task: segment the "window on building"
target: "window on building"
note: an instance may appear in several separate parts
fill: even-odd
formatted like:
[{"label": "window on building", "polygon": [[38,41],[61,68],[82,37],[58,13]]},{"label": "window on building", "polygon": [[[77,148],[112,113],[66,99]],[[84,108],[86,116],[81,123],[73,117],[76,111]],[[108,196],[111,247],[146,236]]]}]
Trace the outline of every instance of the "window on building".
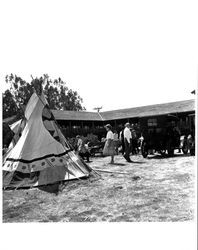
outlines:
[{"label": "window on building", "polygon": [[157,126],[157,119],[155,118],[151,118],[153,119],[148,119],[148,125],[149,127],[153,127]]}]

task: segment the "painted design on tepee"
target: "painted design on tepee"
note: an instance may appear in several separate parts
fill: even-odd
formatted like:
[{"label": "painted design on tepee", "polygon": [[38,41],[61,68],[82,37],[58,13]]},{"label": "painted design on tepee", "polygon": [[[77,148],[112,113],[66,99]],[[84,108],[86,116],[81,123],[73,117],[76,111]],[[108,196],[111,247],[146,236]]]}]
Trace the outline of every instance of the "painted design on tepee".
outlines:
[{"label": "painted design on tepee", "polygon": [[20,187],[37,186],[51,184],[60,181],[78,178],[88,176],[91,170],[89,166],[79,159],[71,149],[56,122],[51,111],[48,109],[48,104],[42,92],[41,96],[39,96],[35,93],[34,93],[27,104],[25,112],[25,124],[23,121],[23,127],[20,127],[21,122],[17,131],[21,133],[21,134],[12,146],[4,158],[3,167],[3,187]]},{"label": "painted design on tepee", "polygon": [[59,142],[66,147],[69,148],[68,144],[64,136],[61,132],[57,124],[56,123],[55,118],[48,105],[45,105],[45,106],[42,113],[42,117],[43,123],[45,127],[53,138]]}]

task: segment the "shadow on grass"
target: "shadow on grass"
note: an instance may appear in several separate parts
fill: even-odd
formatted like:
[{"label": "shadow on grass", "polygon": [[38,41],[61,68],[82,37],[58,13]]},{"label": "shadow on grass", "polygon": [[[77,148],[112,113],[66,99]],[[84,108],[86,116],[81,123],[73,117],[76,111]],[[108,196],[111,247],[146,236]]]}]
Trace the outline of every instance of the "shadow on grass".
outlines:
[{"label": "shadow on grass", "polygon": [[146,163],[145,162],[133,161],[133,159],[131,163],[142,164]]},{"label": "shadow on grass", "polygon": [[125,166],[127,164],[121,163],[114,163],[110,165],[121,166]]},{"label": "shadow on grass", "polygon": [[147,159],[151,160],[152,159],[161,159],[170,158],[174,158],[181,157],[179,158],[183,157],[181,158],[185,157],[189,157],[192,155],[188,154],[176,154],[172,156],[168,156],[167,154],[163,156],[161,155],[157,155],[159,154],[155,155],[151,155],[147,156]]},{"label": "shadow on grass", "polygon": [[84,182],[85,180],[88,184],[88,180],[90,180],[90,177],[85,176],[77,179],[65,180],[61,181],[51,184],[41,186],[37,186],[38,189],[45,192],[57,195],[61,192],[68,186],[73,188],[77,187],[82,184],[84,184]]},{"label": "shadow on grass", "polygon": [[59,190],[59,187],[60,183],[57,183],[53,184],[42,186],[36,187],[40,190],[48,193],[58,194]]}]

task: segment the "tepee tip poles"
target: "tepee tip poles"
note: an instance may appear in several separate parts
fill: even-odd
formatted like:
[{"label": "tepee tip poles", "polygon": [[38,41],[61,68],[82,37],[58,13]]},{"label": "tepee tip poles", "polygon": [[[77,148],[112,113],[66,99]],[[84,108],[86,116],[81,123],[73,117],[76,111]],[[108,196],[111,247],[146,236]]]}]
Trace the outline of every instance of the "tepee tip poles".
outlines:
[{"label": "tepee tip poles", "polygon": [[41,78],[40,80],[37,78],[34,79],[32,75],[31,76],[31,77],[33,81],[34,90],[37,94],[38,95],[40,96],[43,90],[42,87],[42,82],[43,84],[46,80],[47,78],[44,74],[44,78],[41,83]]}]

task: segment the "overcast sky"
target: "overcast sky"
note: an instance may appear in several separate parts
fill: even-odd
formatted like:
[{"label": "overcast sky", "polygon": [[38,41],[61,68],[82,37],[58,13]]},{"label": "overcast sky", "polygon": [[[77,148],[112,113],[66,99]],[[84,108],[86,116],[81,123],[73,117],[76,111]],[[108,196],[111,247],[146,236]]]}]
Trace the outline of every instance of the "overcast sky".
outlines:
[{"label": "overcast sky", "polygon": [[81,1],[74,0],[70,1],[19,1],[13,1],[5,0],[1,9],[1,22],[3,34],[1,38],[1,59],[3,63],[1,67],[1,82],[3,82],[6,74],[15,73],[29,82],[31,73],[35,77],[47,73],[52,78],[61,77],[72,89],[77,91],[84,100],[83,104],[87,110],[92,111],[94,107],[103,106],[103,110],[108,110],[181,100],[191,99],[195,97],[190,93],[197,86],[197,46],[198,42],[197,35],[197,9],[194,1],[179,1],[171,0],[161,1],[157,0],[119,1],[89,1],[85,0]]}]

